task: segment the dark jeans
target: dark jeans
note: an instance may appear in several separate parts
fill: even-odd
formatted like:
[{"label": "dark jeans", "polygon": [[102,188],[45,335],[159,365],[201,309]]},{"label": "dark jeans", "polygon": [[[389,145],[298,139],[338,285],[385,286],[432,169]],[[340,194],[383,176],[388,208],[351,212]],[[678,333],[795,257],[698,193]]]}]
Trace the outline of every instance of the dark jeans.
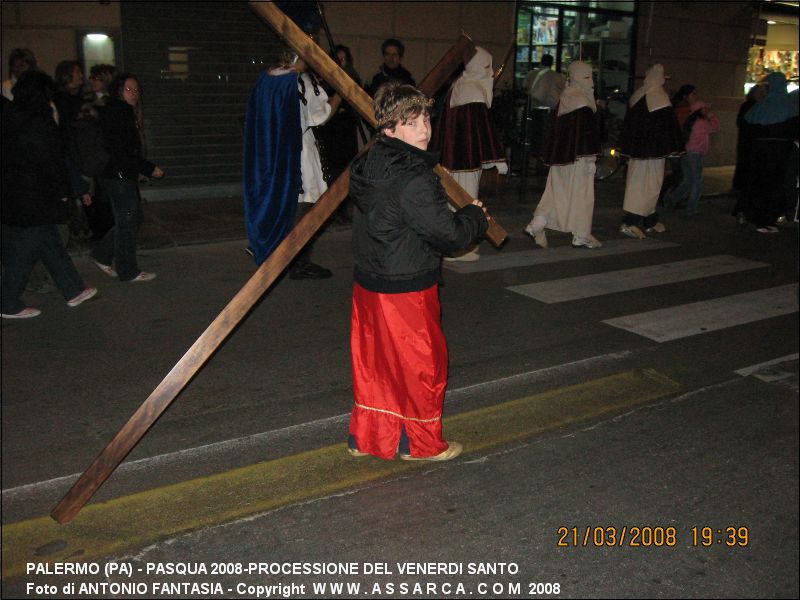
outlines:
[{"label": "dark jeans", "polygon": [[136,253],[136,234],[141,221],[141,211],[137,181],[130,179],[104,179],[97,179],[97,184],[110,202],[114,216],[114,225],[98,243],[91,254],[94,259],[103,264],[115,267],[120,281],[128,281],[134,279],[140,272],[137,262]]},{"label": "dark jeans", "polygon": [[114,226],[114,220],[112,207],[106,192],[99,184],[95,183],[94,188],[94,194],[91,205],[85,208],[86,215],[91,232],[91,239],[99,242],[105,235]]},{"label": "dark jeans", "polygon": [[697,213],[700,199],[703,189],[703,171],[704,155],[698,153],[688,152],[681,158],[682,164],[681,169],[682,175],[682,179],[677,187],[673,188],[666,198],[665,205],[671,208],[684,199],[687,201],[686,211],[687,215],[691,216]]},{"label": "dark jeans", "polygon": [[27,307],[20,299],[36,261],[41,260],[65,299],[69,300],[80,294],[86,287],[64,247],[58,228],[55,224],[24,227],[11,226],[2,224],[2,314],[15,314]]}]

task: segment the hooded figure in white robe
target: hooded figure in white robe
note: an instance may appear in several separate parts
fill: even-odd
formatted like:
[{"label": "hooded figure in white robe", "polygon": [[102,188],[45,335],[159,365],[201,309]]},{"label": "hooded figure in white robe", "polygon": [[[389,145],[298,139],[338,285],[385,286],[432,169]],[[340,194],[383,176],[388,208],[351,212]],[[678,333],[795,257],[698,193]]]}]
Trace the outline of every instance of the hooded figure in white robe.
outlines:
[{"label": "hooded figure in white robe", "polygon": [[[430,150],[441,152],[441,164],[462,188],[474,198],[478,198],[482,170],[497,168],[500,174],[505,174],[508,170],[504,151],[489,114],[493,99],[494,77],[491,53],[480,47],[476,47],[476,54],[466,63],[464,71],[453,85],[446,99],[447,104],[436,124],[431,139]],[[447,257],[446,260],[452,259],[470,261],[479,260],[478,245],[458,257]]]},{"label": "hooded figure in white robe", "polygon": [[524,230],[542,247],[548,246],[544,228],[573,233],[572,246],[577,247],[598,248],[603,245],[591,234],[594,200],[594,179],[596,158],[600,151],[600,140],[596,124],[596,107],[591,66],[576,60],[569,66],[569,82],[560,97],[554,118],[545,141],[542,159],[550,168],[545,189],[534,213],[534,218]]},{"label": "hooded figure in white robe", "polygon": [[629,157],[623,208],[625,212],[620,232],[627,236],[640,239],[645,237],[644,230],[650,232],[662,232],[666,230],[664,225],[660,223],[656,208],[664,176],[665,158],[683,154],[685,149],[682,133],[668,95],[664,89],[665,78],[663,65],[655,64],[647,70],[643,86],[633,93],[620,135],[620,154]]}]

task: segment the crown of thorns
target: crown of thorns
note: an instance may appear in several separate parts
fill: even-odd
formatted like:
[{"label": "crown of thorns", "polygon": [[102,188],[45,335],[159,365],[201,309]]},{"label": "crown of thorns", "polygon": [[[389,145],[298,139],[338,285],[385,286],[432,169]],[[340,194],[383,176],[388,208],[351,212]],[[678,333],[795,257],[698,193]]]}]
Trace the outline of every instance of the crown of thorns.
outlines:
[{"label": "crown of thorns", "polygon": [[403,114],[407,114],[409,110],[417,106],[428,108],[433,107],[434,100],[425,96],[413,96],[402,99],[398,103],[389,114],[377,121],[378,128],[382,128],[392,123],[399,121]]}]

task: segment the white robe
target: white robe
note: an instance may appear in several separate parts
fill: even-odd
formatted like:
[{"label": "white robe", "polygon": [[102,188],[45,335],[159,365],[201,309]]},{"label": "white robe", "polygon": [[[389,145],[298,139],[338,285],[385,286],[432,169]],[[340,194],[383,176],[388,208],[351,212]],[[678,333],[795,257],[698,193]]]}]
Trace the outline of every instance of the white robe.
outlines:
[{"label": "white robe", "polygon": [[301,167],[302,179],[302,191],[297,202],[315,203],[328,187],[324,180],[319,152],[313,132],[310,128],[324,123],[331,117],[331,109],[326,92],[319,86],[319,96],[316,96],[309,75],[301,72],[300,76],[305,84],[305,94],[306,104],[300,103],[300,109],[301,127],[303,132],[302,139]]},{"label": "white robe", "polygon": [[[577,238],[587,238],[591,233],[594,203],[594,179],[596,168],[596,156],[583,156],[577,158],[573,163],[564,165],[552,165],[549,170],[546,186],[539,203],[534,213],[534,220],[546,220],[545,227],[562,232],[570,232]],[[570,67],[570,83],[560,96],[558,111],[558,117],[587,107],[596,112],[593,90],[591,66],[575,61]]]},{"label": "white robe", "polygon": [[594,178],[596,167],[596,156],[578,157],[574,163],[566,165],[555,165],[550,167],[545,189],[534,213],[534,218],[540,217],[545,219],[547,228],[563,232],[569,232],[578,237],[586,237],[591,233],[594,203]]},{"label": "white robe", "polygon": [[[299,195],[298,202],[315,203],[327,189],[327,185],[324,180],[319,152],[313,132],[310,128],[325,123],[332,115],[328,97],[323,88],[318,85],[319,95],[315,95],[313,86],[309,75],[301,72],[298,77],[298,92],[301,78],[305,88],[304,95],[307,103],[300,102],[300,121],[302,133],[301,168],[302,191]],[[278,76],[293,72],[292,68],[278,68],[270,71],[271,75]]]},{"label": "white robe", "polygon": [[632,159],[628,161],[623,209],[627,212],[641,216],[646,217],[656,212],[656,208],[664,177],[665,158],[656,158],[654,159]]}]

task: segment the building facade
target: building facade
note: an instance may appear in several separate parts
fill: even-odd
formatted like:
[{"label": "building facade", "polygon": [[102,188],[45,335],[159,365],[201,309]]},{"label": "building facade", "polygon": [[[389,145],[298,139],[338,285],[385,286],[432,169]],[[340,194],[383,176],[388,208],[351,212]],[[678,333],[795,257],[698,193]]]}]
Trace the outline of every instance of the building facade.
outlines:
[{"label": "building facade", "polygon": [[[595,65],[599,90],[611,87],[636,88],[649,64],[661,61],[670,75],[669,92],[686,82],[696,85],[702,97],[713,104],[723,127],[713,138],[707,165],[723,165],[735,163],[735,116],[744,94],[744,86],[755,71],[753,55],[763,64],[774,57],[760,53],[761,33],[774,3],[749,1],[611,2],[581,0],[570,2],[390,2],[321,2],[334,42],[350,46],[357,71],[368,81],[383,61],[379,47],[385,38],[400,38],[407,47],[403,62],[419,82],[463,32],[493,54],[496,67],[511,57],[497,89],[517,88],[544,52],[555,53],[558,67],[565,72],[569,62],[580,57]],[[141,77],[149,154],[169,175],[156,185],[143,190],[152,200],[193,194],[197,196],[233,195],[241,192],[242,119],[247,96],[260,71],[276,61],[282,45],[276,35],[256,17],[244,0],[213,2],[30,2],[2,1],[2,32],[3,78],[8,77],[8,54],[18,46],[32,49],[42,69],[52,75],[59,60],[79,58],[87,68],[96,62],[111,62]],[[796,18],[793,38],[784,31],[780,61],[796,61]]]}]

